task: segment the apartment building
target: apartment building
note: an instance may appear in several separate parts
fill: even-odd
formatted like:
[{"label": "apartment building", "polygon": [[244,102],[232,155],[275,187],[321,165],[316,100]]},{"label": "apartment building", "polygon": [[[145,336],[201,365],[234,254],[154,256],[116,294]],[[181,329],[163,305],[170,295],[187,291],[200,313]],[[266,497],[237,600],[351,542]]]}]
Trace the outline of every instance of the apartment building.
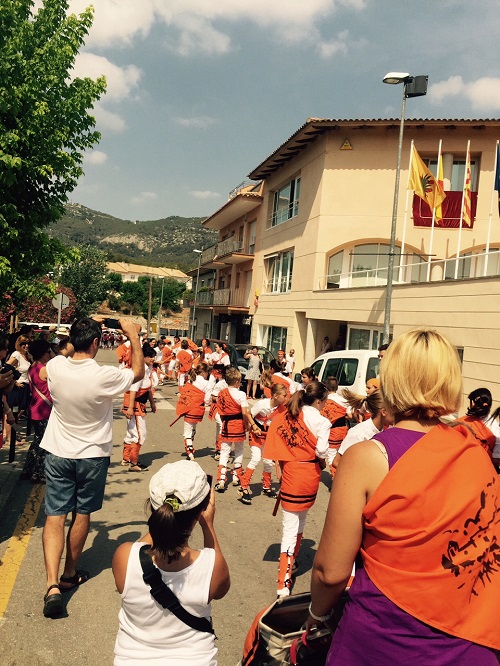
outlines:
[{"label": "apartment building", "polygon": [[[233,237],[242,247],[254,238],[253,255],[243,252],[230,264],[217,265],[219,254],[212,258],[218,290],[230,290],[227,311],[218,308],[218,333],[227,333],[221,324],[229,317],[229,336],[251,323],[251,342],[272,348],[295,347],[298,366],[309,364],[318,353],[325,335],[339,348],[377,348],[382,334],[399,126],[399,120],[344,120],[310,119],[248,175],[255,184],[241,189],[203,224],[220,230],[221,242]],[[465,392],[486,385],[500,401],[500,317],[497,298],[500,290],[500,225],[497,193],[493,191],[496,159],[496,143],[500,133],[500,120],[406,120],[397,219],[396,252],[390,333],[395,336],[416,325],[428,325],[443,331],[457,347],[463,359]],[[432,225],[431,213],[422,200],[407,189],[412,140],[423,161],[435,172],[440,141],[446,194],[441,223]],[[468,141],[470,145],[472,220],[470,228],[461,228],[460,217]],[[240,294],[241,306],[232,301],[231,289]]]},{"label": "apartment building", "polygon": [[256,251],[257,223],[263,200],[263,182],[247,182],[239,185],[230,192],[228,200],[223,206],[204,221],[203,225],[207,228],[219,231],[220,241],[203,251],[200,258],[200,272],[197,289],[197,270],[189,272],[195,281],[194,289],[196,293],[195,323],[196,337],[212,337],[238,343],[248,344],[251,338],[252,316],[257,299],[253,273],[253,265]]}]

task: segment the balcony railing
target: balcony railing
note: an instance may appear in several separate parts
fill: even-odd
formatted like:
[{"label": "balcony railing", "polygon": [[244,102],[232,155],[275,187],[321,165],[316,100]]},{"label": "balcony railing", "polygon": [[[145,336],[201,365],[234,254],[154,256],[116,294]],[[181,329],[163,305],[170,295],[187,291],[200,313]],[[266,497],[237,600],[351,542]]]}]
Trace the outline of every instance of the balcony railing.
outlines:
[{"label": "balcony railing", "polygon": [[213,305],[214,297],[214,291],[200,291],[197,295],[196,300],[196,304],[203,306]]},{"label": "balcony railing", "polygon": [[204,250],[201,255],[201,265],[203,265],[219,259],[234,253],[240,253],[253,255],[255,251],[255,237],[249,238],[246,243],[239,239],[233,237],[222,241]]},{"label": "balcony railing", "polygon": [[213,305],[218,306],[248,307],[248,295],[245,294],[245,290],[241,289],[219,289],[214,292]]},{"label": "balcony railing", "polygon": [[222,257],[235,252],[241,252],[243,248],[243,241],[235,238],[230,238],[217,244],[217,253],[218,257]]},{"label": "balcony railing", "polygon": [[[404,263],[395,266],[393,274],[393,284],[418,284],[434,281],[500,276],[500,253],[497,249],[488,253],[471,254],[455,258],[444,260],[438,260]],[[321,276],[318,283],[318,290],[326,290],[340,288],[358,288],[380,286],[385,286],[387,282],[388,269],[386,267],[370,270],[364,270]],[[486,265],[486,257],[488,257],[488,261]]]},{"label": "balcony railing", "polygon": [[201,258],[201,265],[203,265],[212,261],[215,257],[217,253],[217,244],[214,245],[202,251]]}]

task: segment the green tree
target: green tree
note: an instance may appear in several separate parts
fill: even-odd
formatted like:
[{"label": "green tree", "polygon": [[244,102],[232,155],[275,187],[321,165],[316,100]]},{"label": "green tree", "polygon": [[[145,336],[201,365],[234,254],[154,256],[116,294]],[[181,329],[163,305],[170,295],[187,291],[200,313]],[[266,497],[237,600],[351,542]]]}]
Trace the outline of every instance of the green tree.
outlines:
[{"label": "green tree", "polygon": [[83,152],[98,142],[100,135],[94,130],[95,118],[88,112],[105,90],[105,79],[71,78],[71,72],[77,55],[92,24],[93,11],[90,7],[80,15],[67,15],[68,0],[44,0],[42,7],[35,13],[33,0],[2,0],[0,4],[0,232],[2,241],[0,265],[0,289],[13,289],[18,302],[38,288],[47,291],[48,286],[32,278],[46,274],[55,264],[57,255],[62,249],[59,242],[50,238],[43,230],[63,214],[64,206],[82,171]]},{"label": "green tree", "polygon": [[108,272],[108,283],[110,291],[121,293],[123,286],[123,282],[121,274],[114,272]]},{"label": "green tree", "polygon": [[[148,310],[149,290],[150,277],[142,276],[135,282],[130,281],[124,282],[121,290],[122,300],[130,305],[133,313],[146,315]],[[181,311],[180,300],[185,289],[185,285],[171,278],[165,278],[163,286],[163,310],[177,312]],[[152,315],[154,316],[158,313],[161,298],[162,284],[162,279],[154,278],[152,282]]]},{"label": "green tree", "polygon": [[89,245],[82,245],[75,249],[73,261],[61,268],[59,280],[62,285],[71,289],[77,300],[75,313],[77,318],[85,317],[94,312],[96,307],[105,299],[109,289],[108,277],[106,267],[106,254],[96,248]]}]

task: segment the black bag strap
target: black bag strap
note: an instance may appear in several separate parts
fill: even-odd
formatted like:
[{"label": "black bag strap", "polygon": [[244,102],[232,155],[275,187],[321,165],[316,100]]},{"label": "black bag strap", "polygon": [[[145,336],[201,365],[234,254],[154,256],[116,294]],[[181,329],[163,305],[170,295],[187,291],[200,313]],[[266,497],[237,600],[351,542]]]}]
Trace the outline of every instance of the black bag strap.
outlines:
[{"label": "black bag strap", "polygon": [[176,596],[162,580],[160,572],[154,565],[150,556],[147,551],[151,546],[145,545],[140,548],[139,552],[141,565],[143,572],[143,579],[146,584],[150,586],[152,596],[162,607],[167,609],[175,615],[180,620],[187,625],[196,630],[208,633],[215,635],[211,622],[205,618],[196,616],[192,614],[183,607]]}]

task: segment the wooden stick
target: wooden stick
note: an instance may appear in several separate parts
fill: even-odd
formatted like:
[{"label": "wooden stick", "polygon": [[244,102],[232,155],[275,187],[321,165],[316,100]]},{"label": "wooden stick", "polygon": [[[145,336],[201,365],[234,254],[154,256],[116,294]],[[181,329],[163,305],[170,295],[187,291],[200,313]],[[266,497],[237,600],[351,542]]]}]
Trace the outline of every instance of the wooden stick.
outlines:
[{"label": "wooden stick", "polygon": [[281,491],[278,491],[278,493],[276,501],[272,514],[274,516],[276,516],[280,505],[281,499]]}]

